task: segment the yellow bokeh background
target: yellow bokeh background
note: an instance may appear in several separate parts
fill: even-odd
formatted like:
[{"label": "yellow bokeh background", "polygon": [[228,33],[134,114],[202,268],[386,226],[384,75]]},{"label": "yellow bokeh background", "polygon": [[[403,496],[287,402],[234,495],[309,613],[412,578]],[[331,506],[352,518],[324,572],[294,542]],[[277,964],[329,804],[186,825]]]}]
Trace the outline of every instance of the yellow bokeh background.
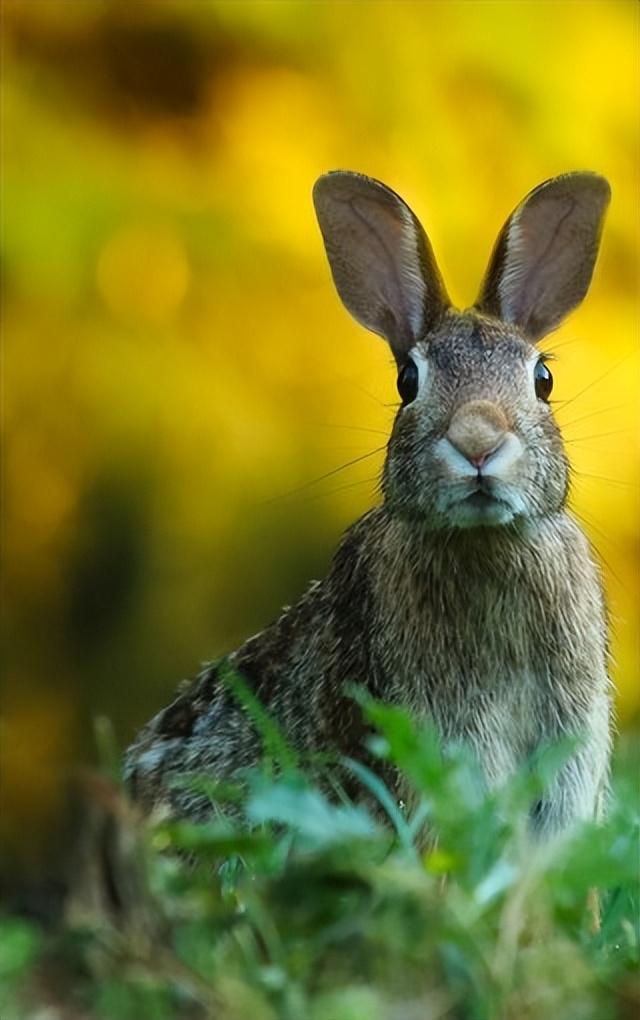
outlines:
[{"label": "yellow bokeh background", "polygon": [[[58,818],[63,778],[74,763],[93,756],[92,717],[108,715],[122,744],[166,700],[178,680],[262,626],[325,570],[342,529],[377,500],[376,482],[395,401],[395,377],[386,346],[352,322],[334,294],[309,196],[314,179],[329,168],[356,169],[383,179],[402,194],[423,219],[454,301],[471,304],[496,234],[509,211],[537,182],[570,169],[596,169],[612,181],[613,200],[588,301],[545,345],[557,352],[555,397],[575,471],[572,501],[602,559],[612,617],[614,672],[621,726],[638,713],[638,181],[639,9],[635,3],[189,2],[7,1],[3,5],[3,186],[6,665],[3,798],[11,832]],[[315,484],[311,481],[375,450],[371,455]]]}]

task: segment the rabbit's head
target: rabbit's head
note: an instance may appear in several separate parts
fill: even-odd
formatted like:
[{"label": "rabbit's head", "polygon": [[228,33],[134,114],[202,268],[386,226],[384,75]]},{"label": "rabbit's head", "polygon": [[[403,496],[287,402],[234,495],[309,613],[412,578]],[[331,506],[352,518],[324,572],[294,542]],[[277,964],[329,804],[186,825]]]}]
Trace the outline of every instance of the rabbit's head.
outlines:
[{"label": "rabbit's head", "polygon": [[335,285],[345,306],[360,323],[387,339],[397,364],[401,403],[389,442],[383,480],[385,500],[396,513],[425,521],[432,529],[499,525],[548,514],[563,507],[568,489],[568,465],[561,438],[548,403],[552,380],[544,357],[534,345],[584,298],[592,275],[610,189],[605,179],[593,173],[572,173],[552,179],[532,191],[510,216],[498,238],[476,305],[462,313],[451,307],[426,234],[408,206],[388,187],[363,175],[339,171],[323,175],[314,187],[314,201]]}]

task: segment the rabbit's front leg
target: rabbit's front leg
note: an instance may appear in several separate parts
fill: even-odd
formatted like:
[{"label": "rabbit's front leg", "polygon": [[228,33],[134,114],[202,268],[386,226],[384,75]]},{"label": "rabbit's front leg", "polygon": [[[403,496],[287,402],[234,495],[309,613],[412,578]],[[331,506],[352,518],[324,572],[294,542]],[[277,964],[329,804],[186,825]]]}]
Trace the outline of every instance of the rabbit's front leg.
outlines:
[{"label": "rabbit's front leg", "polygon": [[531,823],[534,833],[544,838],[565,831],[581,821],[599,820],[603,817],[607,793],[608,777],[608,765],[610,752],[609,703],[601,703],[593,714],[590,727],[577,750],[558,771],[541,797],[531,810]]}]

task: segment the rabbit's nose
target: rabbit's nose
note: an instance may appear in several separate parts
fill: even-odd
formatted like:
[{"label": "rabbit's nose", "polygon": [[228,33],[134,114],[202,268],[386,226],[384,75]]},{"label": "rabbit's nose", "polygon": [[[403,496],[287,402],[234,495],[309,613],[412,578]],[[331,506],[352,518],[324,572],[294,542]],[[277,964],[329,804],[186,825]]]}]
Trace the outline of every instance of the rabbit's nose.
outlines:
[{"label": "rabbit's nose", "polygon": [[502,445],[502,440],[497,446],[494,446],[490,449],[478,454],[471,454],[462,449],[458,448],[465,458],[475,467],[480,471],[493,454],[497,453]]},{"label": "rabbit's nose", "polygon": [[492,456],[498,452],[505,440],[508,430],[506,418],[500,408],[488,401],[472,401],[466,403],[456,410],[449,426],[446,437],[451,444],[474,468],[480,470]]}]

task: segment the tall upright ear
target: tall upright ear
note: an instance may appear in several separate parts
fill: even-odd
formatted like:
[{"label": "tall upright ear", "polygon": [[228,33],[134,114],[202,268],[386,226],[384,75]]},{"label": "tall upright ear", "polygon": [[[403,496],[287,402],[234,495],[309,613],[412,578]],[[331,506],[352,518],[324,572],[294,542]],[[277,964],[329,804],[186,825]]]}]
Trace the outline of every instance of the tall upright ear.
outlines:
[{"label": "tall upright ear", "polygon": [[535,341],[554,329],[570,311],[580,303],[586,294],[594,269],[605,211],[610,199],[610,186],[604,178],[594,173],[576,172],[551,179],[530,192],[506,222],[495,246],[476,306],[479,310],[520,328],[529,339]]},{"label": "tall upright ear", "polygon": [[313,190],[313,199],[334,282],[344,304],[358,322],[387,339],[397,360],[401,362],[416,341],[424,336],[449,304],[429,241],[418,220],[400,197],[382,183],[357,173],[336,171],[320,177]]}]

